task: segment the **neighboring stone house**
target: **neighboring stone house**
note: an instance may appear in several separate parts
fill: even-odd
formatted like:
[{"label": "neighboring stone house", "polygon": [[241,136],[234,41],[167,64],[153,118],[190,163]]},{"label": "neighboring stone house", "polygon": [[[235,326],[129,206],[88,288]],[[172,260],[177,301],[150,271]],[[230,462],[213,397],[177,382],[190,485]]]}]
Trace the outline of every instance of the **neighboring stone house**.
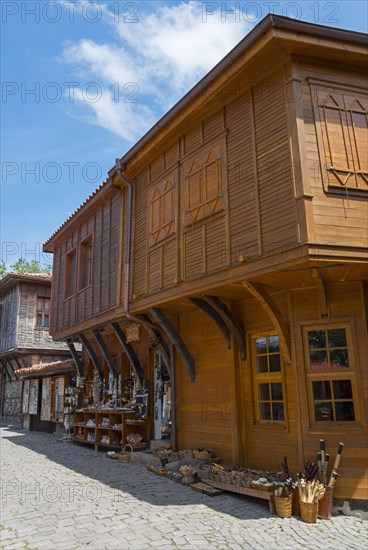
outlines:
[{"label": "neighboring stone house", "polygon": [[[50,317],[50,301],[52,276],[46,273],[30,274],[8,273],[0,282],[0,416],[2,421],[11,423],[18,426],[22,426],[22,378],[18,376],[17,371],[42,364],[48,365],[48,373],[52,363],[71,359],[69,348],[65,343],[53,341],[49,333]],[[39,367],[35,377],[41,376]]]}]

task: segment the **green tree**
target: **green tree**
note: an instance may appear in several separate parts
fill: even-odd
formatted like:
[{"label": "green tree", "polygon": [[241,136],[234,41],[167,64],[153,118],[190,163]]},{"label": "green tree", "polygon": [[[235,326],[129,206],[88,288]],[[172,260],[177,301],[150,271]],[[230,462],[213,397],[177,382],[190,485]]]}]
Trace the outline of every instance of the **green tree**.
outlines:
[{"label": "green tree", "polygon": [[0,279],[4,277],[5,276],[7,272],[6,269],[6,265],[4,261],[5,260],[0,259]]},{"label": "green tree", "polygon": [[50,273],[52,270],[52,264],[46,263],[42,265],[36,260],[32,260],[29,262],[24,259],[25,258],[20,258],[19,260],[10,266],[13,271],[19,273]]}]

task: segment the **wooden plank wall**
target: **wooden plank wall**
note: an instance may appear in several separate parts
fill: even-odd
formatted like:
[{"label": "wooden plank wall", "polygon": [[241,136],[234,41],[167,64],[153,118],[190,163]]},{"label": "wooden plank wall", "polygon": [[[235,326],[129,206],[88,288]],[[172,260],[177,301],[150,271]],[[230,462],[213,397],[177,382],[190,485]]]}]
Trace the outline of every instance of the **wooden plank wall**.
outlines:
[{"label": "wooden plank wall", "polygon": [[308,389],[306,377],[305,353],[302,342],[302,326],[308,324],[320,326],[319,296],[317,288],[309,288],[274,292],[273,297],[284,317],[291,323],[292,341],[292,365],[284,368],[285,403],[289,418],[284,427],[257,423],[254,411],[255,401],[252,374],[250,334],[274,331],[272,323],[254,298],[242,300],[232,306],[246,332],[248,348],[247,361],[243,362],[232,351],[228,351],[218,331],[209,318],[197,312],[181,315],[178,322],[181,335],[192,353],[196,364],[196,380],[192,384],[183,365],[178,360],[177,395],[179,443],[180,448],[210,447],[215,449],[227,464],[241,463],[251,467],[269,470],[280,469],[280,461],[287,454],[291,470],[299,472],[308,456],[314,459],[319,447],[319,437],[324,437],[328,451],[333,461],[339,441],[343,440],[345,447],[339,471],[341,475],[336,486],[336,497],[347,498],[367,498],[368,485],[367,470],[368,446],[366,419],[368,407],[368,378],[366,324],[360,283],[329,283],[328,290],[330,309],[330,317],[327,323],[346,322],[350,325],[353,337],[353,345],[349,352],[354,368],[358,389],[354,404],[361,425],[352,427],[338,427],[322,425],[314,427],[310,424],[307,394]]},{"label": "wooden plank wall", "polygon": [[[326,156],[319,111],[319,106],[325,103],[332,103],[333,99],[329,99],[330,94],[340,102],[344,98],[348,109],[356,96],[368,112],[368,105],[366,89],[366,77],[355,72],[334,67],[311,65],[299,62],[299,69],[301,82],[300,86],[309,177],[309,182],[313,196],[313,218],[316,242],[336,246],[353,246],[368,247],[367,220],[367,182],[360,178],[360,190],[355,189],[351,177],[347,185],[341,185],[339,190],[335,188],[339,185],[335,179],[335,186],[328,188],[328,182],[332,178],[325,169],[326,164],[330,164],[331,159]],[[341,142],[341,124],[337,118],[330,134],[331,146],[336,153],[332,161],[342,167],[346,167],[345,156],[348,155],[351,168],[353,161],[350,144],[346,144],[347,151]],[[365,166],[357,167],[368,173],[367,165],[366,143],[368,139],[367,128],[367,119],[359,130],[367,136],[359,141],[359,147],[365,160]],[[355,139],[345,132],[346,141]],[[340,175],[344,180],[348,173],[341,173]]]},{"label": "wooden plank wall", "polygon": [[1,312],[0,339],[0,351],[4,351],[8,349],[16,348],[16,333],[19,304],[19,296],[17,287],[13,287],[9,292],[5,294],[0,298]]},{"label": "wooden plank wall", "polygon": [[197,311],[180,316],[179,327],[180,333],[194,357],[196,368],[196,377],[195,382],[191,383],[187,372],[182,363],[178,361],[177,382],[177,406],[178,444],[179,448],[197,448],[201,447],[214,449],[217,456],[221,456],[226,463],[238,463],[239,452],[238,435],[238,423],[235,398],[234,367],[233,352],[228,350],[225,342],[219,330],[210,318]]},{"label": "wooden plank wall", "polygon": [[[289,144],[283,72],[279,69],[256,85],[258,90],[263,89],[262,94],[249,87],[240,93],[227,94],[226,101],[205,105],[195,118],[187,120],[180,134],[167,146],[162,145],[159,155],[140,170],[135,181],[134,248],[132,278],[132,290],[133,300],[174,287],[179,282],[204,277],[211,273],[239,265],[239,256],[243,254],[253,259],[263,255],[271,255],[274,251],[297,243],[297,225],[291,167],[291,156]],[[165,238],[152,245],[150,197],[161,190],[168,177],[174,186],[174,227]],[[197,187],[189,188],[189,181],[193,162],[204,168],[210,155],[217,158],[221,189],[218,196],[213,188],[206,189],[207,199],[197,196]]]},{"label": "wooden plank wall", "polygon": [[22,283],[16,288],[19,293],[19,303],[17,327],[17,333],[16,347],[23,348],[41,348],[47,350],[68,350],[67,345],[62,342],[54,342],[48,330],[43,330],[35,329],[36,321],[36,315],[37,297],[50,297],[51,288],[50,284],[42,285],[39,284],[35,285],[27,283]]},{"label": "wooden plank wall", "polygon": [[[52,306],[52,332],[56,332],[88,319],[117,305],[119,250],[120,216],[121,193],[117,191],[102,204],[90,213],[88,219],[83,220],[56,249],[54,255],[54,298]],[[84,289],[78,291],[69,298],[65,299],[66,255],[73,249],[78,250],[78,246],[88,235],[92,235],[93,241],[93,255],[92,284]]]}]

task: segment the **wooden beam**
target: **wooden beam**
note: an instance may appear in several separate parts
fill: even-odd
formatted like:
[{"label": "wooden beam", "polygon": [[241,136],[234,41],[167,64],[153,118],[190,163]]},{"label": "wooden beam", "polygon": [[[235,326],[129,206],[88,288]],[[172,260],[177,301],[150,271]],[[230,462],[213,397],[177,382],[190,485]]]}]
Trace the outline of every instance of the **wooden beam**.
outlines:
[{"label": "wooden beam", "polygon": [[[12,354],[12,356],[15,361],[19,370],[20,368],[21,370],[22,366],[20,362],[17,354]],[[11,367],[14,375],[16,379],[17,381],[18,379],[18,377],[16,373],[16,368],[15,370],[11,364]]]},{"label": "wooden beam", "polygon": [[163,338],[159,330],[152,328],[153,326],[148,316],[144,314],[139,314],[137,319],[141,320],[142,324],[148,335],[152,338],[153,342],[153,346],[159,350],[161,354],[162,358],[167,370],[171,377],[172,373],[171,369],[170,350],[167,344]]},{"label": "wooden beam", "polygon": [[242,281],[243,286],[253,295],[270,318],[275,327],[275,328],[279,335],[281,342],[281,347],[285,363],[287,366],[291,365],[291,360],[290,337],[289,330],[281,312],[276,303],[261,283],[246,281]]},{"label": "wooden beam", "polygon": [[317,286],[319,295],[319,300],[320,314],[321,318],[329,318],[329,307],[327,293],[326,285],[321,273],[316,267],[311,270],[311,275]]},{"label": "wooden beam", "polygon": [[110,371],[117,379],[118,375],[117,368],[111,356],[105,341],[104,340],[101,333],[103,331],[100,329],[93,329],[92,332],[97,343],[106,361]]},{"label": "wooden beam", "polygon": [[141,386],[143,386],[144,378],[144,370],[142,367],[134,349],[130,342],[127,342],[126,336],[118,322],[112,322],[111,325],[114,331],[116,336],[122,347],[125,354],[126,354],[138,380]]},{"label": "wooden beam", "polygon": [[79,377],[84,377],[84,366],[82,361],[75,348],[74,344],[72,340],[68,339],[66,342],[69,348],[71,354],[75,363],[77,371]]},{"label": "wooden beam", "polygon": [[196,381],[195,380],[195,365],[194,360],[192,356],[177,330],[176,329],[162,310],[158,308],[150,308],[149,312],[160,325],[166,334],[180,356],[192,382]]},{"label": "wooden beam", "polygon": [[0,362],[3,367],[3,371],[4,369],[7,379],[8,377],[9,382],[13,381],[12,380],[7,368],[7,361],[1,358],[0,361]]},{"label": "wooden beam", "polygon": [[215,296],[204,295],[200,297],[211,306],[223,320],[227,326],[229,330],[233,335],[237,344],[243,360],[246,360],[246,341],[244,331],[238,321],[233,314],[228,308],[222,301],[222,300]]},{"label": "wooden beam", "polygon": [[98,373],[101,381],[103,382],[103,370],[100,362],[92,346],[87,338],[84,334],[81,333],[77,335],[84,347],[85,347],[86,351]]},{"label": "wooden beam", "polygon": [[225,339],[228,349],[231,349],[231,343],[230,332],[229,328],[223,319],[213,307],[208,303],[204,299],[195,297],[190,297],[187,299],[209,316],[215,323],[219,328]]}]

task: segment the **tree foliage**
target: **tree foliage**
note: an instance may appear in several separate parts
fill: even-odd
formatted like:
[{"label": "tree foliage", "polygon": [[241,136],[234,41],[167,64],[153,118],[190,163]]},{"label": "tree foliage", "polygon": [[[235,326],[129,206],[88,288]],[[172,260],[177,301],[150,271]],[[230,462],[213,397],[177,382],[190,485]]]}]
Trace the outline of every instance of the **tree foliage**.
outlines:
[{"label": "tree foliage", "polygon": [[[51,273],[52,269],[52,264],[48,263],[41,264],[39,261],[35,260],[27,261],[23,258],[21,258],[14,263],[10,265],[11,272],[22,273]],[[4,260],[0,260],[0,278],[4,277],[7,273],[6,266]]]}]

